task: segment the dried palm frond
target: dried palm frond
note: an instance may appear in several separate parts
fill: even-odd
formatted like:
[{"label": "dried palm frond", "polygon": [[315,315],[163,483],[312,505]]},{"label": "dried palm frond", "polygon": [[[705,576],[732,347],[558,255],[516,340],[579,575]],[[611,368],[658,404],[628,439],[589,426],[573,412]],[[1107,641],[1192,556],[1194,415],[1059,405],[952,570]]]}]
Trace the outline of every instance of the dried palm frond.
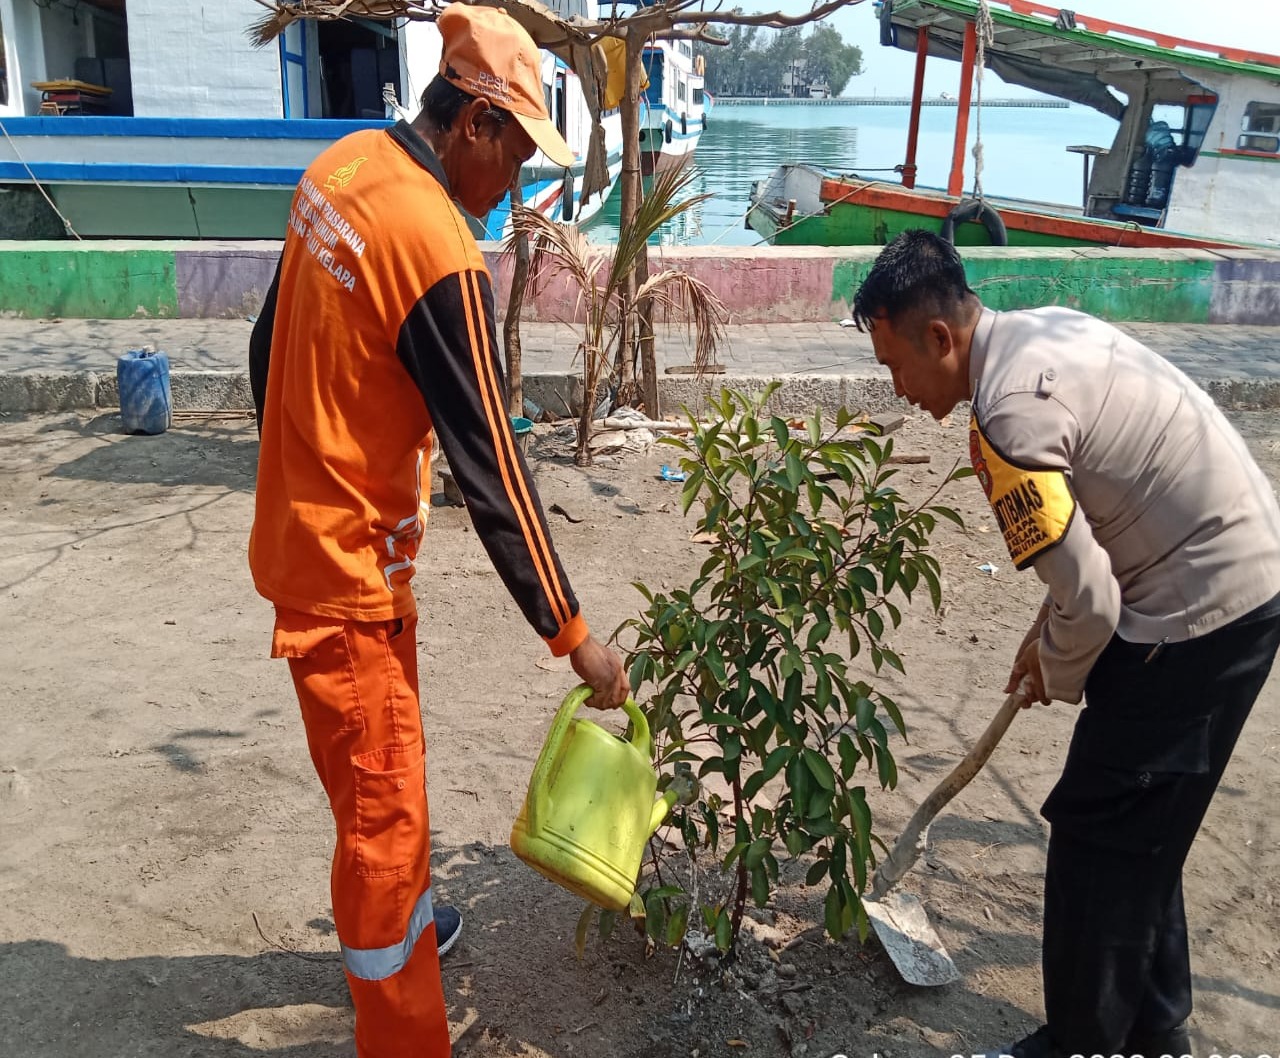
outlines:
[{"label": "dried palm frond", "polygon": [[718,352],[726,337],[725,325],[729,316],[721,300],[706,283],[680,270],[668,269],[651,277],[641,285],[636,294],[637,304],[649,297],[657,305],[667,311],[668,318],[683,319],[688,325],[694,336],[694,366],[696,373],[700,375],[717,362]]},{"label": "dried palm frond", "polygon": [[269,12],[249,27],[246,34],[255,47],[266,46],[294,22],[303,19],[326,21],[356,17],[381,20],[407,20],[422,21],[435,19],[444,4],[422,3],[413,0],[256,0]]}]

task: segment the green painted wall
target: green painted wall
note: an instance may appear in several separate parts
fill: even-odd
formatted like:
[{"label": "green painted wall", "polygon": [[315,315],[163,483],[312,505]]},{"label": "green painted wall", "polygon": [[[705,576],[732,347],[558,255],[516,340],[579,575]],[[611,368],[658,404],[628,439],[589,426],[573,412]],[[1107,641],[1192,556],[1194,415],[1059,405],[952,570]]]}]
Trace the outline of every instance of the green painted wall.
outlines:
[{"label": "green painted wall", "polygon": [[0,311],[31,318],[57,317],[103,319],[143,316],[177,318],[178,304],[175,255],[172,249],[133,249],[108,253],[92,247],[82,249],[60,245],[46,249],[28,244],[18,249],[6,249],[0,252]]},{"label": "green painted wall", "polygon": [[[1209,323],[1213,284],[1214,260],[1178,259],[1171,255],[1120,258],[1077,256],[1029,256],[987,257],[965,260],[970,284],[989,308],[1004,310],[1054,305],[1076,309],[1107,320],[1136,322]],[[837,261],[833,274],[832,304],[849,305],[859,284],[870,270],[871,262],[866,260]]]}]

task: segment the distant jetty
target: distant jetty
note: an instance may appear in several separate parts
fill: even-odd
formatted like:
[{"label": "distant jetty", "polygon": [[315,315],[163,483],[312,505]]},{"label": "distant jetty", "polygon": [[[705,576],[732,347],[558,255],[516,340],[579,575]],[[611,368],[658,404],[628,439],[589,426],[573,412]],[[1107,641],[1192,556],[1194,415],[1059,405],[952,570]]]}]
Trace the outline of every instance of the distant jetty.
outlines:
[{"label": "distant jetty", "polygon": [[[823,106],[911,106],[911,97],[844,97],[816,98],[759,97],[715,96],[714,106],[772,106],[788,105]],[[982,107],[1007,108],[1062,109],[1069,107],[1068,101],[1056,99],[983,99]],[[925,107],[957,107],[957,99],[936,97],[923,99],[920,104]]]}]

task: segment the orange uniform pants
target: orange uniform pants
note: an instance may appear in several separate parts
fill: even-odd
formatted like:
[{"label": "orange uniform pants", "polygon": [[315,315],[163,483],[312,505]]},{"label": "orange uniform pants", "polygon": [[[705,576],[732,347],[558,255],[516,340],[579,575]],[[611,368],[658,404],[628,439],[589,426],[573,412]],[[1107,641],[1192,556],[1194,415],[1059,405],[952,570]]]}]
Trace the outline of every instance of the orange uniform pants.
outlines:
[{"label": "orange uniform pants", "polygon": [[425,746],[419,706],[415,616],[381,622],[349,622],[278,608],[271,656],[288,658],[314,766],[327,794],[338,832],[331,877],[334,919],[356,1014],[355,1033],[359,1058],[448,1058],[450,1046],[433,919],[429,866],[430,839],[425,777]]}]

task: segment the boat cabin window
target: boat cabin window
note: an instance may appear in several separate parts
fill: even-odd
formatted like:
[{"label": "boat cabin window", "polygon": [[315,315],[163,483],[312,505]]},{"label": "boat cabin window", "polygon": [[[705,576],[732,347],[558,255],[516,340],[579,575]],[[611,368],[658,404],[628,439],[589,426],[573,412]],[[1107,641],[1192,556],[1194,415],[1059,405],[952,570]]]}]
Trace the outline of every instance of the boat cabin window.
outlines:
[{"label": "boat cabin window", "polygon": [[1280,153],[1280,103],[1272,102],[1251,102],[1246,107],[1243,122],[1243,131],[1238,140],[1237,149],[1255,152],[1274,154]]},{"label": "boat cabin window", "polygon": [[[40,91],[41,113],[65,115],[106,115],[127,116],[133,113],[125,0],[78,0],[74,3],[41,2],[37,4],[40,36],[43,48],[46,80],[34,86]],[[81,82],[76,85],[58,82]]]},{"label": "boat cabin window", "polygon": [[699,106],[704,105],[705,99],[705,90],[701,87],[695,87],[692,91],[694,104]]},{"label": "boat cabin window", "polygon": [[398,96],[401,85],[400,54],[394,23],[354,18],[318,22],[315,26],[318,41],[319,67],[321,87],[321,111],[318,117],[356,119],[379,119],[386,117],[386,105],[383,99],[383,86],[391,83]]}]

